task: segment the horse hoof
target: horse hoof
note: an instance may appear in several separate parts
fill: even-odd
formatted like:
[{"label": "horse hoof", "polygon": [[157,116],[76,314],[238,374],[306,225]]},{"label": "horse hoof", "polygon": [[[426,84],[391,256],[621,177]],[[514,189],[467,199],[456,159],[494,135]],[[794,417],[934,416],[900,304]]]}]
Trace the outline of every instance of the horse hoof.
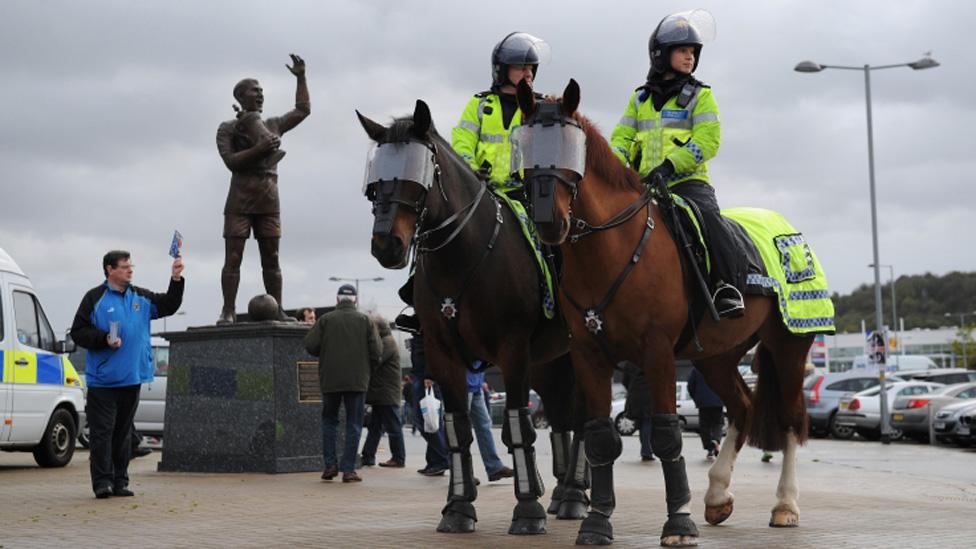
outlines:
[{"label": "horse hoof", "polygon": [[789,509],[778,509],[773,511],[769,525],[770,527],[785,528],[798,527],[799,523],[799,514]]},{"label": "horse hoof", "polygon": [[547,514],[552,515],[556,515],[558,512],[563,502],[562,500],[558,500],[553,498],[550,503],[547,509]]},{"label": "horse hoof", "polygon": [[531,535],[546,534],[546,519],[521,518],[513,520],[508,532],[510,535]]},{"label": "horse hoof", "polygon": [[587,504],[579,501],[570,501],[564,500],[559,508],[556,518],[560,520],[583,520],[587,515]]},{"label": "horse hoof", "polygon": [[437,532],[444,533],[471,533],[475,531],[475,519],[461,514],[449,511],[443,514],[440,522],[437,528]]},{"label": "horse hoof", "polygon": [[663,536],[661,539],[661,546],[666,547],[692,547],[698,545],[698,537],[689,535],[672,535],[670,536]]},{"label": "horse hoof", "polygon": [[553,489],[552,497],[547,509],[547,514],[552,515],[556,515],[564,499],[565,486],[561,482]]},{"label": "horse hoof", "polygon": [[705,520],[712,525],[718,525],[720,524],[730,517],[733,511],[733,501],[731,498],[728,502],[718,505],[706,505],[705,514]]},{"label": "horse hoof", "polygon": [[611,545],[613,542],[612,538],[602,534],[587,532],[579,533],[575,543],[577,545]]}]

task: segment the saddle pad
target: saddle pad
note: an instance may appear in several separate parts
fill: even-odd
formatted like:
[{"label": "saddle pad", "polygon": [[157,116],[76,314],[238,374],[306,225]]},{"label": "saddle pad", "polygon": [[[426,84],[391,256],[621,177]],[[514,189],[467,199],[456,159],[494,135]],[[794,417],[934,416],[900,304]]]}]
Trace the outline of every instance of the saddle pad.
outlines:
[{"label": "saddle pad", "polygon": [[734,208],[722,210],[722,215],[740,224],[757,249],[765,267],[766,274],[748,273],[746,282],[748,287],[757,287],[775,291],[784,325],[794,334],[834,333],[834,308],[829,294],[827,280],[819,261],[803,236],[780,214],[770,210],[755,208]]},{"label": "saddle pad", "polygon": [[542,245],[536,232],[534,223],[530,219],[522,203],[509,197],[506,193],[498,190],[491,190],[498,197],[511,209],[519,223],[526,241],[536,260],[536,265],[542,280],[542,307],[546,318],[552,320],[555,316],[555,302],[553,284],[551,272],[542,252]]}]

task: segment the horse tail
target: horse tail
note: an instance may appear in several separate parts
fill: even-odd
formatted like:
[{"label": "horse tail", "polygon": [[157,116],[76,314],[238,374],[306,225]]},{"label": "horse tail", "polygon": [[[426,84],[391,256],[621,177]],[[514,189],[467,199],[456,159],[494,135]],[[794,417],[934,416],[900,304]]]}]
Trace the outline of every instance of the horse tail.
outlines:
[{"label": "horse tail", "polygon": [[753,369],[757,374],[757,385],[754,395],[748,435],[748,444],[769,451],[782,451],[786,446],[788,432],[792,430],[801,444],[806,440],[808,432],[806,407],[802,399],[802,392],[799,392],[799,402],[790,403],[785,400],[781,376],[777,370],[777,366],[769,349],[760,343],[755,351]]}]

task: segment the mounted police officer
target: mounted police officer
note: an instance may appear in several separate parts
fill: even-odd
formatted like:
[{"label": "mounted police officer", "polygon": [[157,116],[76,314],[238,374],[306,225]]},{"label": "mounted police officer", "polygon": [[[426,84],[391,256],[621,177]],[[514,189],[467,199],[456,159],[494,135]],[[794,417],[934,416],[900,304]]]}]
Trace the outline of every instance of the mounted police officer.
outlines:
[{"label": "mounted police officer", "polygon": [[649,40],[650,68],[646,82],[631,95],[621,120],[612,133],[611,146],[621,161],[637,170],[647,183],[661,177],[672,192],[696,204],[703,219],[711,259],[712,299],[720,317],[734,317],[743,315],[743,298],[738,288],[743,288],[748,267],[725,220],[721,217],[714,190],[710,183],[706,162],[717,154],[720,144],[720,127],[718,109],[711,87],[696,79],[693,74],[699,63],[703,42],[714,37],[714,18],[703,9],[668,15],[658,25]]},{"label": "mounted police officer", "polygon": [[[511,32],[493,47],[491,58],[492,85],[490,89],[475,94],[464,108],[458,125],[452,129],[452,147],[472,168],[483,176],[491,189],[524,203],[526,199],[521,182],[510,178],[511,153],[510,135],[512,131],[521,124],[521,116],[516,97],[516,87],[523,79],[531,86],[537,74],[539,64],[548,61],[550,51],[548,44],[544,40],[524,32]],[[399,315],[395,321],[396,327],[412,331],[420,329],[416,317],[411,315]],[[400,295],[406,303],[412,304],[412,276],[400,291]]]}]

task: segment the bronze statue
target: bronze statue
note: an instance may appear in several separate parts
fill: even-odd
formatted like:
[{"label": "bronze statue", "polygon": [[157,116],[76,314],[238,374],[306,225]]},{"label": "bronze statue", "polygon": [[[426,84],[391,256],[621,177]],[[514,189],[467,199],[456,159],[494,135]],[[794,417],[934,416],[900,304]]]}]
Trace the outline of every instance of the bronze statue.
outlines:
[{"label": "bronze statue", "polygon": [[295,108],[282,116],[262,119],[263,90],[256,79],[248,78],[240,81],[234,88],[233,94],[240,106],[235,105],[236,119],[224,122],[219,126],[216,139],[218,151],[226,166],[232,173],[229,191],[224,210],[225,262],[222,271],[221,280],[224,303],[217,325],[236,322],[235,304],[240,278],[240,266],[246,241],[252,230],[259,247],[265,289],[278,303],[278,320],[293,320],[282,311],[282,277],[279,261],[279,244],[281,235],[280,212],[277,179],[277,164],[286,153],[280,149],[281,135],[298,125],[310,114],[310,104],[305,72],[305,61],[291,53],[292,66],[286,66],[297,79]]}]

